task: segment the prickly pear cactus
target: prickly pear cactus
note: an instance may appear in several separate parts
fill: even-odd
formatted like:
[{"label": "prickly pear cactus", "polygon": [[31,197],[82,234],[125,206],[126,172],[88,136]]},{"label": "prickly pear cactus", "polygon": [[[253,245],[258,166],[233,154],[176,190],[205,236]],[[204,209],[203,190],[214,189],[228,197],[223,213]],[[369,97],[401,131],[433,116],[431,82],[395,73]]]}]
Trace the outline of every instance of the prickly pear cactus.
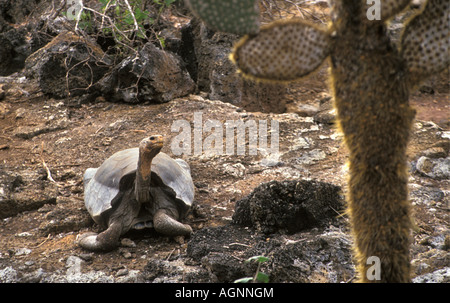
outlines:
[{"label": "prickly pear cactus", "polygon": [[[250,35],[243,38],[237,45],[231,57],[244,75],[258,79],[287,81],[296,80],[315,70],[328,56],[332,47],[332,40],[336,40],[340,37],[332,39],[330,34],[343,23],[341,15],[350,14],[358,10],[362,23],[367,23],[363,26],[370,26],[371,21],[367,17],[370,13],[370,6],[364,1],[360,1],[363,8],[347,11],[341,7],[351,5],[344,5],[342,1],[333,1],[334,13],[341,18],[328,28],[320,28],[315,25],[299,20],[278,21],[263,27],[258,35]],[[431,1],[426,10],[411,20],[404,31],[401,49],[403,57],[407,62],[412,79],[415,84],[449,65],[449,24],[448,1]],[[372,20],[374,25],[379,21],[387,20],[403,10],[410,1],[391,1],[381,1],[380,14],[380,20]],[[360,6],[355,3],[352,8]],[[372,41],[368,41],[369,46]],[[350,44],[347,49],[351,48]]]},{"label": "prickly pear cactus", "polygon": [[281,81],[290,81],[295,80],[308,74],[322,64],[325,58],[329,55],[330,49],[330,35],[325,31],[317,27],[312,26],[300,20],[282,20],[263,27],[257,36],[247,36],[237,45],[232,55],[232,59],[237,65],[243,74],[258,79]]},{"label": "prickly pear cactus", "polygon": [[226,32],[237,34],[248,34],[257,33],[259,29],[259,7],[256,0],[228,0],[224,1],[220,0],[185,0],[185,2],[190,9],[208,25],[211,29]]},{"label": "prickly pear cactus", "polygon": [[419,15],[411,20],[408,24],[402,36],[401,49],[401,56],[405,59],[409,73],[413,83],[418,83],[419,81],[437,73],[449,65],[450,57],[449,52],[450,30],[450,26],[449,1],[430,1],[425,10]]},{"label": "prickly pear cactus", "polygon": [[[375,1],[355,0],[333,0],[332,5],[332,21],[326,29],[298,20],[281,21],[262,27],[258,35],[253,32],[237,43],[231,57],[243,75],[256,79],[275,81],[290,81],[299,79],[317,69],[325,59],[329,59],[331,87],[334,97],[338,123],[349,151],[348,212],[352,226],[355,245],[355,254],[360,282],[410,282],[410,266],[409,253],[411,222],[407,188],[406,149],[415,112],[408,103],[410,90],[431,75],[440,72],[449,66],[449,33],[449,0],[429,0],[421,11],[406,24],[400,45],[393,45],[388,36],[386,22],[408,6],[409,0],[393,0]],[[212,18],[222,21],[223,16],[218,11]],[[237,1],[222,0],[231,5]],[[379,264],[373,264],[374,256]]]}]

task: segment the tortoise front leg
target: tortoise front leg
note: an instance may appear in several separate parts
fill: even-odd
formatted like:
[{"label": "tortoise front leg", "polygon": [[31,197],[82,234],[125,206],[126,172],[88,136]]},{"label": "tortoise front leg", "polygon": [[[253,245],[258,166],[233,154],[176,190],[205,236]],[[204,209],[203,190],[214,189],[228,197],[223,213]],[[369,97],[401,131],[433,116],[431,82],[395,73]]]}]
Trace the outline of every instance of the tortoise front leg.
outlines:
[{"label": "tortoise front leg", "polygon": [[118,243],[122,230],[122,224],[115,222],[110,225],[107,229],[99,234],[94,233],[90,232],[78,236],[78,243],[82,248],[93,251],[109,251],[117,247]]}]

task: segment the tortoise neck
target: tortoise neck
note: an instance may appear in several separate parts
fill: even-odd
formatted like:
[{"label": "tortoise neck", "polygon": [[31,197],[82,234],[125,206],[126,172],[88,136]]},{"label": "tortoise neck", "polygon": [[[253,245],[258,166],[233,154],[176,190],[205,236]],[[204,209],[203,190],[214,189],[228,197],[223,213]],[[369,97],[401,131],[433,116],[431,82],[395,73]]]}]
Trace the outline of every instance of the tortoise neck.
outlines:
[{"label": "tortoise neck", "polygon": [[137,170],[137,176],[139,176],[138,180],[139,179],[144,180],[150,180],[151,172],[151,164],[154,157],[155,156],[148,156],[150,155],[140,153],[138,161]]},{"label": "tortoise neck", "polygon": [[151,171],[151,166],[153,158],[155,157],[157,153],[145,153],[140,150],[139,155],[136,173],[135,186],[135,190],[136,198],[139,203],[145,203],[150,202],[150,193]]}]

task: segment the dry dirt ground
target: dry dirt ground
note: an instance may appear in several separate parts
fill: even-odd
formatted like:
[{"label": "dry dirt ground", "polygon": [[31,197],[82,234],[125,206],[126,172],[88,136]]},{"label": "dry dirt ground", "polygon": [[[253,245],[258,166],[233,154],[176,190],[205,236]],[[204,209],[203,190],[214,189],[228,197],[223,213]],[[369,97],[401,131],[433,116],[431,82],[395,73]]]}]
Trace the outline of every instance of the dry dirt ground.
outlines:
[{"label": "dry dirt ground", "polygon": [[[136,146],[142,138],[151,134],[163,134],[167,140],[163,152],[172,154],[170,144],[178,132],[170,130],[175,120],[182,119],[189,121],[193,131],[193,112],[201,113],[203,121],[214,119],[223,123],[227,120],[257,120],[279,120],[280,150],[274,166],[262,165],[260,161],[266,156],[260,152],[255,156],[191,154],[183,156],[190,164],[196,189],[195,205],[187,220],[196,232],[204,228],[229,224],[234,210],[235,202],[249,194],[259,184],[272,180],[301,179],[313,179],[340,185],[345,184],[345,163],[347,155],[340,136],[332,124],[314,122],[314,118],[290,113],[276,114],[258,112],[253,103],[251,111],[218,101],[211,101],[198,95],[177,99],[165,104],[150,104],[132,105],[115,103],[99,98],[94,102],[72,106],[70,100],[56,100],[42,94],[32,82],[21,83],[17,77],[12,83],[10,78],[7,83],[0,84],[5,97],[0,102],[0,167],[3,177],[8,174],[10,189],[16,203],[10,207],[2,205],[3,211],[11,213],[0,220],[0,270],[11,267],[22,277],[39,269],[46,273],[63,272],[68,269],[68,260],[72,255],[84,259],[82,272],[101,271],[116,277],[133,270],[143,270],[150,260],[175,260],[186,253],[188,239],[176,240],[161,236],[151,231],[129,233],[124,237],[132,240],[135,246],[124,243],[115,251],[104,253],[90,253],[77,246],[76,238],[79,233],[99,230],[84,209],[82,179],[83,171],[89,167],[96,167],[116,151]],[[419,264],[415,264],[413,276],[448,267],[448,251],[441,247],[445,237],[449,238],[449,180],[439,180],[420,175],[412,169],[410,180],[413,196],[415,221],[413,259],[420,258]],[[408,155],[410,163],[414,163],[426,151],[437,147],[446,154],[439,156],[448,157],[449,137],[449,118],[448,79],[445,74],[433,86],[434,94],[417,91],[411,96],[411,101],[418,111]],[[317,102],[327,91],[323,72],[309,80],[298,83],[291,89],[292,95],[305,104]],[[436,258],[418,256],[437,249],[441,251]],[[442,194],[437,198],[429,196],[430,191],[419,191],[432,188]],[[31,282],[39,281],[39,277],[31,276]],[[203,132],[203,140],[210,134]],[[419,201],[423,195],[428,196],[425,200]]]}]

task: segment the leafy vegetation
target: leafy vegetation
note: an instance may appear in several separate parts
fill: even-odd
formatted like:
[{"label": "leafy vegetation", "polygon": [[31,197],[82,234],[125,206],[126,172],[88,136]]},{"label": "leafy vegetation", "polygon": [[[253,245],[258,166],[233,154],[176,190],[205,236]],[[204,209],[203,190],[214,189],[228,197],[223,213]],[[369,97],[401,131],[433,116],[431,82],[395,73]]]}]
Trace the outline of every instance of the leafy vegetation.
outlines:
[{"label": "leafy vegetation", "polygon": [[269,260],[270,259],[264,256],[254,256],[245,261],[246,263],[253,262],[257,262],[257,268],[254,276],[252,277],[247,277],[239,279],[234,281],[236,283],[251,283],[249,282],[255,283],[259,282],[260,283],[268,283],[269,281],[269,276],[266,274],[260,271],[261,264]]},{"label": "leafy vegetation", "polygon": [[[80,5],[75,7],[78,11],[70,13],[77,17],[73,19],[74,31],[84,35],[94,36],[106,38],[112,38],[122,54],[134,51],[136,47],[150,41],[158,42],[163,49],[165,45],[164,37],[160,37],[155,29],[161,17],[177,0],[98,0],[98,2],[92,1],[89,6]],[[63,12],[62,15],[68,16],[68,12]]]}]

